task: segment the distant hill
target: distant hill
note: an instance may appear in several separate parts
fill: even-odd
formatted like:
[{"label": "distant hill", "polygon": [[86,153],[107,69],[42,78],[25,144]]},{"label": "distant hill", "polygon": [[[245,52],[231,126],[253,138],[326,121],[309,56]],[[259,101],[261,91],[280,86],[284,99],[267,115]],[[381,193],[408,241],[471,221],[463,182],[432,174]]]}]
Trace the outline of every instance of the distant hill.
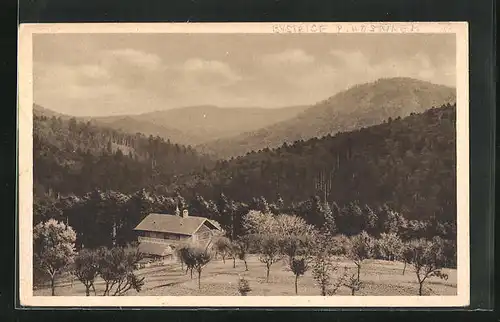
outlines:
[{"label": "distant hill", "polygon": [[249,131],[230,138],[224,138],[196,146],[198,150],[224,158],[241,155],[251,151],[256,151],[267,147],[271,148],[279,146],[286,142],[290,143],[294,141],[354,130],[363,127],[379,124],[390,118],[404,117],[414,113],[420,113],[432,107],[448,103],[454,103],[456,99],[455,89],[445,86],[409,78],[385,78],[374,82],[357,85],[343,92],[337,94],[305,110],[294,117],[254,131]]},{"label": "distant hill", "polygon": [[103,126],[126,132],[131,134],[140,133],[147,135],[158,136],[170,142],[186,145],[191,145],[200,141],[200,136],[186,131],[182,131],[175,128],[163,125],[159,122],[151,122],[141,117],[131,116],[117,116],[119,117],[99,118],[92,118],[91,122],[97,125]]},{"label": "distant hill", "polygon": [[142,117],[138,116],[130,115],[106,117],[76,117],[56,112],[34,103],[33,108],[34,114],[38,116],[53,117],[59,117],[64,120],[68,120],[74,118],[81,122],[89,122],[94,125],[128,133],[133,135],[139,133],[146,135],[158,136],[172,143],[176,143],[184,145],[189,145],[199,141],[200,139],[199,135],[192,134],[178,130],[178,129],[162,125],[158,122],[150,122]]},{"label": "distant hill", "polygon": [[39,196],[51,192],[56,192],[66,194],[73,193],[80,195],[97,188],[105,190],[110,189],[128,193],[144,188],[171,182],[175,176],[202,170],[213,166],[213,161],[206,157],[199,154],[191,148],[182,145],[171,143],[159,137],[150,137],[140,133],[131,134],[66,117],[61,117],[36,107],[33,123],[33,154],[35,195]]},{"label": "distant hill", "polygon": [[40,116],[51,117],[60,117],[64,119],[68,119],[72,117],[71,116],[56,112],[46,108],[42,106],[37,104],[33,104],[33,111],[34,115]]},{"label": "distant hill", "polygon": [[171,190],[180,190],[183,196],[189,197],[193,194],[199,194],[208,199],[216,199],[221,192],[233,199],[248,202],[259,195],[272,202],[280,196],[289,204],[302,201],[316,195],[323,199],[327,190],[326,198],[341,205],[357,200],[360,204],[379,205],[386,203],[393,209],[400,211],[409,218],[428,219],[434,216],[446,221],[454,221],[456,217],[456,148],[455,105],[446,105],[439,108],[429,109],[423,113],[388,121],[378,125],[347,132],[301,141],[275,149],[266,149],[228,160],[218,161],[214,170],[182,177],[173,184]]},{"label": "distant hill", "polygon": [[294,117],[309,106],[299,106],[280,108],[224,108],[206,105],[208,106],[195,106],[159,111],[137,115],[114,116],[110,117],[92,118],[95,122],[132,133],[140,132],[146,134],[158,135],[173,142],[186,145],[196,145],[216,139],[230,137],[246,132],[256,130]]}]

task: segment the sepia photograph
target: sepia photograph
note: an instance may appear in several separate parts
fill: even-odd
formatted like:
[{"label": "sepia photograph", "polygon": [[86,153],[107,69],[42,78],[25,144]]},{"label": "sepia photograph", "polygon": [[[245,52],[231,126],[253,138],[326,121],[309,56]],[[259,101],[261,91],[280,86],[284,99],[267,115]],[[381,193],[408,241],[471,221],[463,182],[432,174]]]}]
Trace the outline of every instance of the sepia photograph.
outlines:
[{"label": "sepia photograph", "polygon": [[469,302],[469,192],[467,23],[308,23],[46,24],[21,25],[19,36],[19,288],[21,305],[30,306],[372,306],[466,306]]}]

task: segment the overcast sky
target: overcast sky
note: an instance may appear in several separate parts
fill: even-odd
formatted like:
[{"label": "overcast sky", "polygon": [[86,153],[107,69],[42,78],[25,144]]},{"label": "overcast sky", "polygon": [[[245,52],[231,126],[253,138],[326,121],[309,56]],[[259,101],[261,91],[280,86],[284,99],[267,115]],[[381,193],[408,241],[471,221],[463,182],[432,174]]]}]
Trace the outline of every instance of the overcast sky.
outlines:
[{"label": "overcast sky", "polygon": [[374,35],[350,34],[259,34],[250,35],[220,34],[40,34],[34,36],[34,102],[52,110],[71,115],[102,115],[133,114],[196,105],[216,105],[222,107],[279,107],[295,105],[313,104],[355,84],[371,81],[383,77],[403,76],[416,78],[455,87],[455,35],[395,34]]}]

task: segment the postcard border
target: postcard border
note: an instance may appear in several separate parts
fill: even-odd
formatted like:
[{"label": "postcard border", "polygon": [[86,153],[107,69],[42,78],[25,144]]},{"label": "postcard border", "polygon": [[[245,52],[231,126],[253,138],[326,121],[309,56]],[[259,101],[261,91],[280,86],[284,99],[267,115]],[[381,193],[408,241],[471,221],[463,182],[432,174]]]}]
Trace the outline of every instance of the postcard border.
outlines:
[{"label": "postcard border", "polygon": [[[346,307],[464,307],[470,304],[470,270],[469,193],[470,189],[469,176],[469,83],[468,75],[469,65],[468,22],[408,22],[313,23],[272,23],[133,23],[21,24],[19,28],[18,57],[18,180],[19,188],[18,225],[19,246],[18,250],[19,266],[19,294],[20,304],[25,307],[113,307],[117,306],[126,307],[198,307],[201,302],[203,307],[323,307],[327,308]],[[392,33],[455,33],[457,38],[457,85],[457,143],[457,292],[457,296],[333,296],[329,297],[315,296],[282,297],[278,296],[250,296],[245,298],[234,296],[185,296],[181,297],[169,296],[91,297],[69,296],[33,296],[32,255],[32,214],[33,209],[32,150],[33,99],[32,60],[32,35],[42,33],[185,33],[189,32],[206,33]]]}]

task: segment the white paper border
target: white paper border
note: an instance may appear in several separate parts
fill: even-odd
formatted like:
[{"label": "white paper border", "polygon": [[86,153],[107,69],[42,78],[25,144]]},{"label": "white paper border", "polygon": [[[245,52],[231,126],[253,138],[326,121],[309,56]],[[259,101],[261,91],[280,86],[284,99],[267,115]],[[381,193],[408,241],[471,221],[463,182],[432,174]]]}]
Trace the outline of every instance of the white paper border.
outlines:
[{"label": "white paper border", "polygon": [[[19,27],[18,61],[18,141],[19,201],[18,205],[19,249],[19,293],[20,305],[26,307],[38,306],[45,307],[225,307],[422,307],[457,307],[469,305],[470,293],[469,236],[469,126],[468,41],[468,22],[400,22],[320,23],[289,23],[106,23],[24,24]],[[457,296],[451,296],[249,296],[245,297],[233,296],[140,296],[118,297],[54,296],[33,296],[32,279],[32,228],[33,194],[32,163],[33,157],[32,144],[33,68],[32,35],[41,33],[224,33],[389,33],[456,33],[456,62],[457,118],[456,122],[457,136],[457,250]]]}]

